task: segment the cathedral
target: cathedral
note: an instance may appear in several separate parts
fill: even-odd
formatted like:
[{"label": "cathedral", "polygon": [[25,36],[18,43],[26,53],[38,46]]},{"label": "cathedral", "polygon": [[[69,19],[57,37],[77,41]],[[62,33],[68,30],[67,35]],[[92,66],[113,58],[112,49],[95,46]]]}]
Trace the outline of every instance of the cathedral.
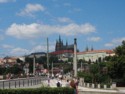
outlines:
[{"label": "cathedral", "polygon": [[62,42],[60,35],[59,38],[56,42],[55,49],[55,51],[68,50],[74,51],[74,45],[73,44],[69,45],[68,46],[68,42],[66,42],[65,46],[63,42],[63,40]]},{"label": "cathedral", "polygon": [[62,41],[60,35],[59,38],[56,42],[55,49],[55,51],[50,53],[50,54],[58,57],[58,59],[65,61],[69,59],[67,58],[72,58],[73,57],[74,49],[74,44],[69,45],[67,41],[64,46],[63,39]]}]

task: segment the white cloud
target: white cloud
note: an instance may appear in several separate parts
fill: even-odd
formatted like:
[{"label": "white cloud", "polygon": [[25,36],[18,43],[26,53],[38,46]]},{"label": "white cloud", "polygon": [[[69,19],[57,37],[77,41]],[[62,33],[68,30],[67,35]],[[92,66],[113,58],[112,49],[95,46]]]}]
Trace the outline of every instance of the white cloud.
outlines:
[{"label": "white cloud", "polygon": [[14,47],[12,45],[4,44],[1,46],[6,49],[10,49]]},{"label": "white cloud", "polygon": [[125,37],[121,38],[117,38],[113,39],[110,43],[106,43],[104,46],[108,47],[112,47],[117,46],[121,44],[124,39],[125,41]]},{"label": "white cloud", "polygon": [[36,38],[42,36],[47,36],[51,34],[61,34],[69,36],[72,35],[83,34],[87,34],[95,32],[96,28],[92,25],[88,23],[79,25],[74,23],[69,23],[71,24],[60,26],[62,25],[48,25],[33,23],[28,25],[26,24],[18,24],[14,23],[6,30],[6,34],[20,39],[27,39]]},{"label": "white cloud", "polygon": [[28,25],[24,24],[20,25],[14,23],[14,24],[11,25],[7,30],[6,34],[14,37],[22,39],[23,38],[34,38],[38,36],[39,36],[40,32],[41,28],[40,30],[40,25],[35,23]]},{"label": "white cloud", "polygon": [[[19,56],[32,53],[35,52],[47,52],[47,46],[45,45],[38,45],[34,47],[34,48],[30,50],[24,49],[19,47],[11,49],[11,50],[8,54],[15,56]],[[55,49],[55,45],[50,45],[49,48],[49,52],[56,50]]]},{"label": "white cloud", "polygon": [[97,42],[101,40],[101,38],[99,37],[92,37],[87,39],[88,41]]},{"label": "white cloud", "polygon": [[41,11],[44,11],[45,10],[44,6],[43,6],[39,4],[27,4],[25,8],[18,13],[17,14],[17,15],[22,16],[29,16],[34,17],[34,13]]},{"label": "white cloud", "polygon": [[107,43],[103,46],[108,47],[113,47],[115,45],[112,43]]},{"label": "white cloud", "polygon": [[4,3],[11,2],[15,2],[17,0],[0,0],[0,3]]},{"label": "white cloud", "polygon": [[73,21],[69,18],[64,17],[61,17],[57,18],[58,21],[62,23],[72,23]]},{"label": "white cloud", "polygon": [[[30,54],[31,53],[36,52],[47,52],[47,46],[45,45],[39,45],[35,47],[31,50]],[[54,51],[55,49],[55,45],[49,45],[49,51]]]},{"label": "white cloud", "polygon": [[112,40],[112,44],[113,43],[117,44],[122,43],[123,40],[125,40],[125,37],[121,38],[117,38]]},{"label": "white cloud", "polygon": [[15,55],[24,55],[30,52],[26,49],[20,48],[15,48],[11,50],[10,53],[10,54]]}]

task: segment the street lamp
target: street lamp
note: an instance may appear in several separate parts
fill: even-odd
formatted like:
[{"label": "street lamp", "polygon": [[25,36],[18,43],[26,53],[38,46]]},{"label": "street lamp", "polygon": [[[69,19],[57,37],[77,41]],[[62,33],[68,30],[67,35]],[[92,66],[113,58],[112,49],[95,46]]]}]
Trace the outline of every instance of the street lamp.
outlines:
[{"label": "street lamp", "polygon": [[83,68],[83,66],[82,68],[83,64],[81,60],[81,73]]},{"label": "street lamp", "polygon": [[53,70],[53,61],[52,64],[52,77],[54,77]]},{"label": "street lamp", "polygon": [[35,66],[35,55],[34,53],[33,60],[33,74],[35,77],[35,69],[36,71]]},{"label": "street lamp", "polygon": [[74,60],[73,67],[74,77],[77,77],[77,54],[76,56],[77,50],[77,44],[76,40],[78,39],[74,38]]},{"label": "street lamp", "polygon": [[48,75],[49,77],[49,48],[48,37],[47,38],[47,63]]}]

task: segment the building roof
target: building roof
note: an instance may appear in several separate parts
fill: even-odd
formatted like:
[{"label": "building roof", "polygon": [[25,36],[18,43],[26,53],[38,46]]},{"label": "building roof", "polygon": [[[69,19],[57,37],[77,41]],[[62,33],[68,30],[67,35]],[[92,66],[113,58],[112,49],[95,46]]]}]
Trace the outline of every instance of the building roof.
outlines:
[{"label": "building roof", "polygon": [[7,59],[16,60],[18,58],[16,57],[9,57],[7,56],[2,59]]},{"label": "building roof", "polygon": [[104,53],[111,54],[115,52],[112,50],[93,50],[91,51],[85,51],[76,53],[79,55],[81,54],[85,54],[98,53]]},{"label": "building roof", "polygon": [[36,53],[31,53],[31,55],[36,55],[47,54],[44,52],[34,52]]},{"label": "building roof", "polygon": [[34,53],[29,54],[31,55],[27,55],[28,57],[33,58],[35,56],[37,58],[41,57],[42,56],[46,56],[46,53],[44,52],[36,52]]},{"label": "building roof", "polygon": [[73,51],[71,50],[60,50],[58,51],[52,52],[49,54],[56,55],[67,53],[73,53]]}]

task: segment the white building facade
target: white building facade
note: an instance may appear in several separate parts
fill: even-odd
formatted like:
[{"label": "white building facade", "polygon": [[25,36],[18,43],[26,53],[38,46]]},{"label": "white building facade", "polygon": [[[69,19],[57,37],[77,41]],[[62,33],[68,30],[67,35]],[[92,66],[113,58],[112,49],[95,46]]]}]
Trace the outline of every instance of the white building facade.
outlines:
[{"label": "white building facade", "polygon": [[77,59],[80,60],[81,59],[86,61],[90,61],[91,59],[91,62],[96,62],[99,58],[102,59],[103,59],[107,56],[112,56],[116,54],[111,50],[91,50],[93,51],[89,51],[79,52],[77,54]]}]

